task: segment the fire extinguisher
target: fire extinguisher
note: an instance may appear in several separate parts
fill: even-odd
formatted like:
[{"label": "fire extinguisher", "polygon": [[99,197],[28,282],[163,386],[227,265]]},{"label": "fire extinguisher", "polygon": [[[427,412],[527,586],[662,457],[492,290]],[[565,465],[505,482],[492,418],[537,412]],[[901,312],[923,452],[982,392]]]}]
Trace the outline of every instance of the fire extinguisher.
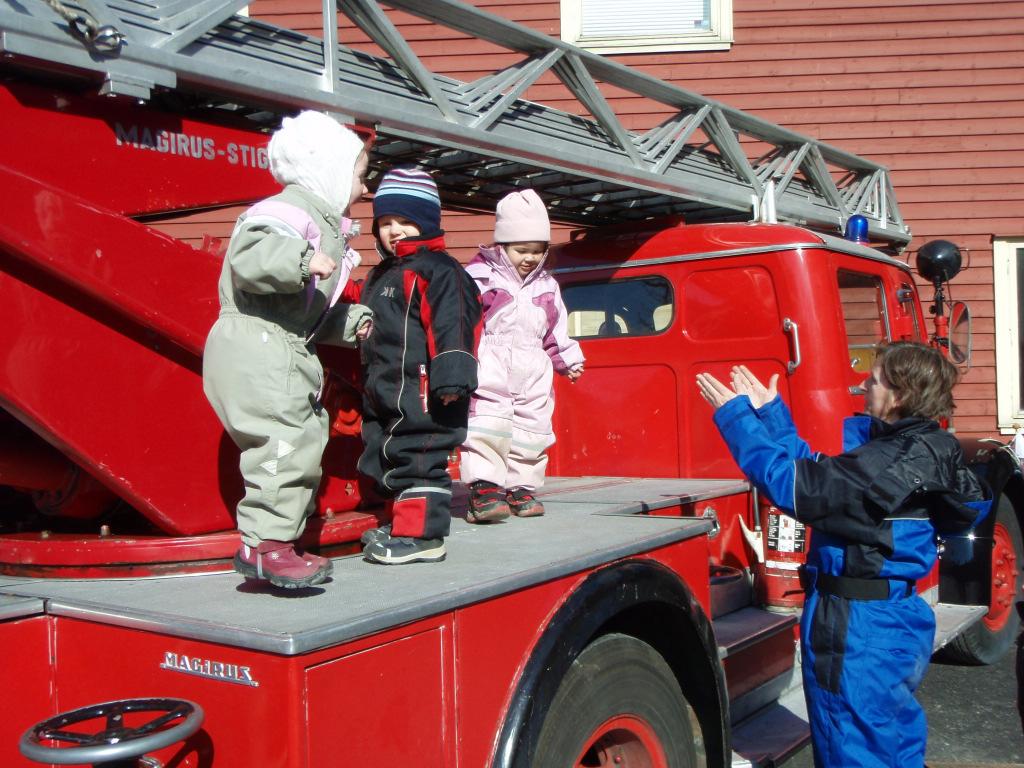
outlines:
[{"label": "fire extinguisher", "polygon": [[805,595],[800,584],[799,569],[805,563],[810,531],[805,525],[773,505],[766,499],[755,493],[755,507],[757,511],[758,529],[751,531],[740,518],[745,537],[757,556],[757,562],[754,568],[754,586],[760,603],[767,609],[786,611],[802,608]]}]

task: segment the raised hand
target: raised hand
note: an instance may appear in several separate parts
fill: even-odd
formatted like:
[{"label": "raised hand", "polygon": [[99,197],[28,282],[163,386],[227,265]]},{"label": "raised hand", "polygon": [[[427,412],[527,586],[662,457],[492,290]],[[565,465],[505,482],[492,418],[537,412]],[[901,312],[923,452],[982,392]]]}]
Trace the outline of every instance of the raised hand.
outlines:
[{"label": "raised hand", "polygon": [[701,373],[696,375],[696,382],[702,396],[706,401],[716,409],[720,407],[738,395],[731,389],[709,373]]},{"label": "raised hand", "polygon": [[731,369],[731,385],[737,394],[743,394],[748,396],[754,408],[760,408],[772,400],[777,396],[777,390],[778,374],[773,374],[770,379],[767,388],[746,366],[738,365]]}]

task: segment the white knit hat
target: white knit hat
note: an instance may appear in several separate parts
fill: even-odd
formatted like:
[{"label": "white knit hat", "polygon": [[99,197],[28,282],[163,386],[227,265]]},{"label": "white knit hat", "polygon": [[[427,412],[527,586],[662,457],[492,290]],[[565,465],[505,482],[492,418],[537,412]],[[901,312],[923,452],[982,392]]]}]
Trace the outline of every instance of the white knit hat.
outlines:
[{"label": "white knit hat", "polygon": [[316,194],[330,204],[340,216],[349,205],[355,163],[364,146],[358,135],[321,112],[306,110],[293,117],[285,117],[280,128],[274,133],[268,147],[271,174],[280,184],[296,184]]},{"label": "white knit hat", "polygon": [[551,228],[545,204],[532,188],[510,193],[500,200],[496,208],[496,217],[493,242],[500,243],[525,242],[532,241],[549,242],[551,238]]}]

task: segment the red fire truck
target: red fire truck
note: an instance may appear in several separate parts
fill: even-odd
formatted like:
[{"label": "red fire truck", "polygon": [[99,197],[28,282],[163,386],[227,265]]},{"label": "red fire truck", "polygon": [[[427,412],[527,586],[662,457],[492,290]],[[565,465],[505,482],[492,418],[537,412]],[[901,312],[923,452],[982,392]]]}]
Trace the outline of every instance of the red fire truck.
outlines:
[{"label": "red fire truck", "polygon": [[[236,15],[243,2],[123,0],[115,4],[8,0],[0,6],[4,214],[0,226],[0,648],[9,661],[0,713],[0,763],[186,767],[379,765],[384,766],[768,766],[794,755],[808,739],[793,632],[802,599],[795,575],[810,535],[749,488],[730,458],[692,381],[743,361],[760,375],[776,374],[802,433],[821,451],[839,450],[841,418],[864,407],[862,385],[879,342],[931,338],[965,361],[970,318],[942,298],[950,262],[918,259],[936,289],[933,332],[903,252],[910,240],[884,167],[602,59],[454,0],[327,1],[319,38]],[[346,352],[320,350],[330,372],[324,398],[333,418],[324,483],[304,544],[335,557],[334,579],[299,596],[251,589],[229,570],[237,538],[231,513],[241,491],[236,452],[203,398],[200,379],[202,342],[216,315],[217,237],[196,248],[171,235],[179,224],[274,193],[265,153],[268,131],[298,108],[320,108],[374,130],[373,169],[414,161],[432,170],[448,206],[484,210],[518,184],[539,190],[558,221],[579,226],[555,256],[572,332],[585,348],[588,373],[576,386],[557,385],[556,433],[542,518],[481,527],[455,519],[446,563],[384,569],[357,558],[359,536],[384,515],[354,470],[360,446],[358,366]],[[919,588],[939,617],[938,649],[969,663],[989,663],[1005,653],[1018,627],[1012,603],[1020,589],[1022,487],[1019,462],[1003,445],[965,446],[998,495],[997,512],[973,535],[971,563],[940,566]],[[513,65],[469,84],[428,71],[392,21],[396,10],[522,55]],[[666,119],[645,133],[627,130],[607,106],[599,82],[664,104]],[[580,103],[586,118],[525,99],[532,84],[559,81]],[[337,10],[373,44],[366,50],[339,41]]]}]

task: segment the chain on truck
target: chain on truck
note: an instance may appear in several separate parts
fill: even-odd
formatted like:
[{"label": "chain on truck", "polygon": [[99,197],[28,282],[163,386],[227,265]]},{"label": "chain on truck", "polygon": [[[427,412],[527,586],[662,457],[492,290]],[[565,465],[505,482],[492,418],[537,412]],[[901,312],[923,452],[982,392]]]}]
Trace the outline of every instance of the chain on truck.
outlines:
[{"label": "chain on truck", "polygon": [[[802,596],[795,576],[811,535],[756,495],[731,461],[692,382],[697,371],[721,375],[737,360],[766,376],[775,373],[803,435],[826,451],[840,449],[840,418],[863,408],[862,383],[880,341],[929,338],[965,364],[969,350],[969,314],[942,294],[959,265],[955,248],[939,243],[918,250],[918,262],[937,292],[926,313],[902,253],[910,241],[886,168],[452,0],[325,0],[319,37],[287,30],[238,14],[244,0],[3,1],[0,5],[4,214],[0,226],[0,645],[9,664],[0,720],[0,763],[135,766],[329,766],[360,760],[383,766],[768,766],[786,760],[809,740],[793,635]],[[277,191],[266,167],[266,138],[282,117],[305,107],[375,130],[373,169],[414,162],[430,168],[448,206],[484,211],[519,184],[537,189],[558,221],[579,227],[556,257],[571,329],[588,357],[588,374],[576,387],[560,386],[544,518],[482,528],[455,521],[446,564],[392,570],[368,567],[356,557],[359,537],[384,512],[359,485],[359,372],[352,358],[322,353],[330,375],[324,397],[333,419],[323,487],[303,544],[335,556],[335,578],[301,601],[245,590],[227,570],[238,541],[231,513],[240,487],[236,452],[203,398],[200,379],[202,342],[215,317],[216,247],[195,248],[167,234],[189,214],[249,203]],[[1018,460],[1000,444],[964,445],[997,494],[996,512],[968,543],[975,555],[965,566],[940,565],[917,588],[938,614],[937,650],[969,663],[990,663],[1004,654],[1019,625],[1011,604],[1020,584],[1022,486]],[[515,54],[517,63],[468,83],[430,72],[392,21],[393,9]],[[663,105],[664,121],[643,132],[626,129],[605,100],[598,82]],[[524,98],[537,81],[560,83],[579,103],[580,117]],[[338,18],[374,43],[371,54],[339,42]]]}]

